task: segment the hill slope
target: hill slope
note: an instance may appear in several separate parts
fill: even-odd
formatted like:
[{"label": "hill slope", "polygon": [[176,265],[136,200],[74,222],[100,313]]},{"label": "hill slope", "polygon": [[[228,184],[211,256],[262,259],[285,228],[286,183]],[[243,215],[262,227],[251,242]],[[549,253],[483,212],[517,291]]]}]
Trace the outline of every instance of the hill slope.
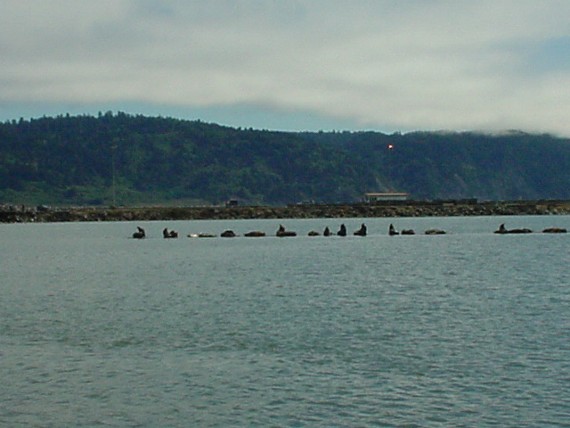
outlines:
[{"label": "hill slope", "polygon": [[283,204],[311,200],[318,202],[349,202],[359,200],[364,192],[394,190],[410,192],[413,197],[423,199],[475,198],[484,199],[570,199],[570,141],[549,136],[518,133],[496,136],[468,133],[447,134],[419,133],[387,135],[373,132],[343,133],[291,133],[237,129],[201,122],[106,113],[98,116],[61,117],[14,121],[0,124],[0,203],[59,204],[131,204],[180,202],[191,203],[218,203],[236,197],[248,203]]}]

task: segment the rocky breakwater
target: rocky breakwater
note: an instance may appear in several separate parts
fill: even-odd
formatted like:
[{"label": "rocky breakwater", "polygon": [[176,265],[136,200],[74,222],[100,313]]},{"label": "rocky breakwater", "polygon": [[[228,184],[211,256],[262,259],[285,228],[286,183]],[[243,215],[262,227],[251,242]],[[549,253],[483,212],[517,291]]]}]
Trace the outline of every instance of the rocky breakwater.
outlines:
[{"label": "rocky breakwater", "polygon": [[459,201],[406,201],[395,203],[361,204],[340,204],[330,205],[314,204],[292,205],[275,207],[271,206],[199,207],[146,207],[126,208],[80,207],[58,208],[44,206],[32,207],[8,205],[0,205],[0,222],[9,223],[36,222],[123,221],[184,220],[213,219],[271,219],[294,218],[368,218],[458,216],[540,215],[555,215],[570,214],[570,201],[545,201],[487,202]]}]

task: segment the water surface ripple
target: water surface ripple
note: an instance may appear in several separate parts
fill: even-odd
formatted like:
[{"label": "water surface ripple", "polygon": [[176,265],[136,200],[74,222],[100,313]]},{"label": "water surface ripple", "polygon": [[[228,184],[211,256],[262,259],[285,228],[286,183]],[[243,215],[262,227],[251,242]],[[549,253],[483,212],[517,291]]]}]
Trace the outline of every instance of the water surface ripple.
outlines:
[{"label": "water surface ripple", "polygon": [[[570,216],[549,217],[397,219],[343,219],[350,231],[367,222],[369,237],[306,237],[308,230],[329,227],[335,231],[341,219],[282,220],[299,232],[298,238],[162,239],[160,232],[165,225],[182,233],[261,230],[274,234],[278,221],[151,222],[143,224],[150,236],[140,241],[129,238],[136,223],[0,225],[0,426],[339,426],[567,427],[570,420],[570,306],[569,235],[496,236],[491,232],[503,221],[537,230],[555,225],[570,228]],[[398,227],[441,228],[450,232],[442,236],[386,236],[389,222],[399,222]]]}]

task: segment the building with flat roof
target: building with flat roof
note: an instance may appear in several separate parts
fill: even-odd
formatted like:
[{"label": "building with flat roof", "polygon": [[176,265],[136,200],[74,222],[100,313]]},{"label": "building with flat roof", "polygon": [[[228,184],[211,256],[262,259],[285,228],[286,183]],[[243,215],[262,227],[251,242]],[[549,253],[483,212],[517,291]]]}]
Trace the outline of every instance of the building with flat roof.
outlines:
[{"label": "building with flat roof", "polygon": [[376,192],[371,192],[369,193],[365,193],[364,198],[365,202],[374,202],[397,201],[404,201],[408,200],[409,194],[404,192],[384,192],[380,193]]}]

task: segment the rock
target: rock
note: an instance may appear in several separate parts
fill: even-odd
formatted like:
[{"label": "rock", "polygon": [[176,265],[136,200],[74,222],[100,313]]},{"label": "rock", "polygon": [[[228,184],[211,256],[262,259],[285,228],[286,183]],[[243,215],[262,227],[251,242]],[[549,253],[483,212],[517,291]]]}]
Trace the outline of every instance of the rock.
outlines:
[{"label": "rock", "polygon": [[447,233],[443,230],[437,229],[429,229],[425,231],[425,235],[442,235]]}]

